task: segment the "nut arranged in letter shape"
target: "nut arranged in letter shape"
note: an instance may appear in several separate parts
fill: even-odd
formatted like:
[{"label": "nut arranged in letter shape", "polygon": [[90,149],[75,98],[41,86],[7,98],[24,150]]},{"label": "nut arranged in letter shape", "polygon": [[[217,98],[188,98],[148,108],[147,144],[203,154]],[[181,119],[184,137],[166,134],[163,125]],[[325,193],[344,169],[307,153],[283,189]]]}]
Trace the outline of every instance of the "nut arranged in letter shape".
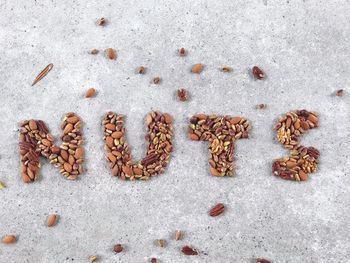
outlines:
[{"label": "nut arranged in letter shape", "polygon": [[32,182],[38,179],[38,174],[40,166],[39,156],[47,157],[51,163],[58,168],[61,174],[70,180],[75,180],[83,171],[82,162],[83,164],[83,149],[81,146],[83,140],[80,128],[81,125],[79,117],[73,113],[67,113],[64,118],[61,127],[63,132],[61,136],[62,143],[60,147],[55,146],[53,142],[54,139],[44,122],[40,120],[26,120],[21,122],[19,140],[21,168],[21,175],[24,182],[27,183]]},{"label": "nut arranged in letter shape", "polygon": [[146,180],[150,177],[162,173],[169,162],[170,154],[172,150],[172,118],[169,114],[156,111],[148,113],[146,117],[147,131],[145,138],[148,143],[146,154],[146,157],[139,161],[132,161],[131,151],[126,141],[123,115],[117,114],[111,112],[107,113],[102,122],[105,143],[106,157],[112,170],[112,175],[124,180],[135,180],[137,179]]},{"label": "nut arranged in letter shape", "polygon": [[193,140],[200,140],[209,141],[209,162],[211,175],[216,176],[234,176],[234,141],[241,138],[248,138],[248,132],[250,129],[250,125],[246,119],[242,117],[219,116],[213,115],[208,116],[204,114],[197,114],[190,119],[190,123],[188,133],[189,138]]},{"label": "nut arranged in letter shape", "polygon": [[298,110],[296,111],[292,111],[287,113],[280,118],[274,129],[277,131],[277,141],[284,145],[284,147],[290,150],[290,156],[278,159],[273,162],[272,167],[273,174],[287,180],[305,181],[308,177],[308,174],[316,171],[318,162],[319,152],[315,147],[306,147],[299,145],[298,138],[301,135],[305,133],[310,129],[318,127],[318,119],[316,113],[303,110]]}]

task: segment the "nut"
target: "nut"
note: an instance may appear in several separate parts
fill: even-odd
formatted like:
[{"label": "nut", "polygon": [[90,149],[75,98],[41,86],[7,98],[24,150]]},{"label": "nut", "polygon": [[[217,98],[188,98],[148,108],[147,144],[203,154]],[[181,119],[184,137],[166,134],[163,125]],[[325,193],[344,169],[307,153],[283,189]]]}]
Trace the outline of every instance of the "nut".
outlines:
[{"label": "nut", "polygon": [[106,52],[106,56],[111,60],[115,60],[117,56],[115,50],[111,48],[107,48],[105,52]]},{"label": "nut", "polygon": [[201,72],[203,68],[202,64],[199,63],[194,65],[193,66],[191,70],[191,72],[197,74],[201,73]]},{"label": "nut", "polygon": [[179,56],[183,56],[181,57],[186,56],[186,50],[182,47],[183,48],[179,49]]},{"label": "nut", "polygon": [[197,249],[196,251],[194,248],[193,248],[189,246],[185,246],[181,248],[183,249],[181,250],[183,254],[188,255],[198,255]]},{"label": "nut", "polygon": [[161,78],[159,77],[154,77],[153,79],[153,83],[157,85],[160,84],[161,80]]},{"label": "nut", "polygon": [[260,80],[265,78],[265,74],[259,67],[255,66],[252,69],[252,73],[255,78]]},{"label": "nut", "polygon": [[94,96],[95,92],[95,89],[94,88],[90,88],[86,91],[85,96],[86,98],[90,98]]},{"label": "nut", "polygon": [[98,257],[99,256],[94,255],[90,255],[92,256],[89,256],[89,262],[92,263],[96,261],[97,261]]},{"label": "nut", "polygon": [[145,67],[144,66],[140,66],[137,70],[138,74],[145,74]]},{"label": "nut", "polygon": [[182,232],[180,230],[176,230],[175,233],[175,240],[177,241],[182,239]]},{"label": "nut", "polygon": [[48,216],[47,219],[47,226],[50,227],[55,226],[57,222],[58,216],[56,214],[52,214]]},{"label": "nut", "polygon": [[187,101],[188,97],[187,91],[185,89],[181,88],[182,89],[178,89],[177,92],[177,96],[179,100],[183,102],[186,101]]},{"label": "nut", "polygon": [[99,18],[97,21],[97,24],[100,26],[104,26],[106,23],[106,19],[102,17],[103,18]]},{"label": "nut", "polygon": [[92,48],[89,52],[89,54],[95,55],[98,54],[99,51],[98,50],[94,48],[93,50]]},{"label": "nut", "polygon": [[226,73],[228,73],[232,71],[232,68],[228,66],[223,66],[221,70]]},{"label": "nut", "polygon": [[342,90],[344,89],[340,89],[336,91],[335,94],[335,95],[339,97],[343,96],[344,91]]},{"label": "nut", "polygon": [[158,246],[162,248],[164,248],[166,245],[166,241],[163,239],[158,239],[157,242]]},{"label": "nut", "polygon": [[123,246],[120,244],[116,244],[113,249],[114,252],[117,253],[121,253],[123,250]]},{"label": "nut", "polygon": [[209,212],[209,214],[211,217],[215,217],[223,213],[225,209],[224,205],[221,203],[219,203],[213,207]]},{"label": "nut", "polygon": [[3,236],[3,237],[1,242],[5,244],[11,244],[16,242],[17,240],[16,236],[14,235],[7,235]]}]

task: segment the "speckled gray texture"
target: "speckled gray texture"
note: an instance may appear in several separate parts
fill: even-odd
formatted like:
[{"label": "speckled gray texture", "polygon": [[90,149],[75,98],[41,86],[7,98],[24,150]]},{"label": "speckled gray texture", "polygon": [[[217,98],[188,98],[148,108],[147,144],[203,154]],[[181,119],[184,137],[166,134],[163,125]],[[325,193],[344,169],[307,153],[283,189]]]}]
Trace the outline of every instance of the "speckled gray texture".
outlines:
[{"label": "speckled gray texture", "polygon": [[[147,263],[153,255],[163,262],[227,262],[250,263],[254,257],[264,257],[276,262],[350,262],[350,178],[349,174],[350,110],[350,1],[242,1],[126,1],[46,0],[34,1],[0,0],[0,178],[7,186],[0,194],[0,235],[15,233],[19,238],[16,245],[0,245],[0,262],[38,263],[87,262],[90,254],[98,254],[103,262]],[[128,115],[125,121],[134,158],[140,158],[144,151],[144,117],[152,108],[173,114],[175,121],[174,151],[166,173],[147,182],[124,182],[111,177],[104,155],[100,122],[104,114],[110,110]],[[43,161],[40,181],[27,185],[20,180],[16,129],[18,121],[30,118],[45,120],[54,136],[59,136],[61,117],[70,110],[76,112],[84,121],[83,131],[86,139],[86,173],[76,182],[66,181],[55,168]],[[274,139],[272,127],[278,116],[289,110],[306,108],[320,113],[320,126],[303,137],[302,144],[317,147],[321,153],[319,171],[311,176],[311,180],[304,183],[284,181],[271,175],[271,161],[288,153]],[[252,124],[251,138],[236,142],[236,178],[214,178],[209,175],[206,142],[191,141],[185,136],[189,117],[199,112],[246,116]],[[93,48],[102,49],[114,47],[118,53],[117,61],[107,61],[102,52],[94,57],[86,52]],[[212,205],[219,201],[228,205],[225,214],[217,218],[210,218],[206,213]],[[266,71],[268,78],[264,81],[254,81],[247,72],[252,65],[258,65]],[[29,86],[37,73],[52,61],[54,69],[34,87]],[[191,101],[182,103],[175,100],[174,91],[183,86],[191,93]],[[47,214],[56,212],[61,216],[57,227],[49,229],[43,225]],[[178,252],[185,243],[200,249],[200,256],[187,257]],[[189,74],[191,65],[199,62],[206,66],[201,75]],[[92,86],[98,90],[97,96],[90,100],[82,98],[85,90]],[[176,228],[183,230],[185,234],[183,241],[174,242],[173,234]],[[162,250],[152,242],[157,238],[167,238],[168,246]],[[125,252],[115,255],[111,250],[115,243],[125,244]],[[95,20],[103,16],[109,20],[107,27],[95,26]],[[142,64],[147,67],[147,75],[136,75],[134,69]],[[179,58],[175,50],[184,46],[188,51],[188,57]],[[231,65],[234,72],[226,74],[219,71],[221,65]],[[153,76],[162,76],[161,86],[150,85]],[[340,87],[346,91],[341,99],[331,94]],[[253,107],[259,103],[268,103],[267,110],[257,110]]]}]

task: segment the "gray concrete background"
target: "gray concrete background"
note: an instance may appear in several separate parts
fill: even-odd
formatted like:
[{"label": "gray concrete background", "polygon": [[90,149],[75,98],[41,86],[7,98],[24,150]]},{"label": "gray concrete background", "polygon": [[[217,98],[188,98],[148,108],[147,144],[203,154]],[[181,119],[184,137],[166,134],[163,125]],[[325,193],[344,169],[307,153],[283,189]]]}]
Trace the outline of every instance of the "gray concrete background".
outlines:
[{"label": "gray concrete background", "polygon": [[[0,244],[0,262],[87,262],[90,254],[98,254],[103,262],[148,262],[153,255],[163,262],[249,262],[256,257],[264,257],[276,262],[350,262],[350,178],[349,174],[350,84],[350,1],[178,1],[88,1],[82,0],[34,1],[0,0],[0,178],[7,186],[0,194],[0,235],[11,233],[18,235],[18,242],[13,245]],[[124,182],[111,177],[104,155],[100,120],[109,109],[127,115],[126,124],[134,158],[140,158],[144,151],[144,117],[152,108],[173,114],[175,121],[174,151],[166,173],[147,182]],[[58,136],[62,115],[72,110],[83,118],[86,143],[86,173],[76,182],[67,181],[44,160],[40,181],[26,186],[20,179],[16,129],[18,121],[29,118],[42,119],[47,123],[53,135]],[[321,153],[319,170],[305,183],[288,182],[271,176],[271,161],[288,153],[275,140],[271,128],[279,115],[290,110],[303,108],[320,112],[320,127],[302,138],[303,145],[317,147]],[[206,143],[189,141],[185,132],[189,117],[199,112],[246,116],[253,125],[250,139],[237,141],[236,174],[235,178],[212,178],[209,174]],[[114,47],[118,53],[117,61],[108,61],[102,53],[92,56],[86,53],[92,48],[102,49]],[[207,211],[216,201],[227,204],[226,214],[217,218],[208,218]],[[252,65],[259,65],[269,75],[265,81],[254,81],[247,72]],[[178,87],[185,87],[192,95],[188,103],[177,102],[173,94]],[[52,62],[54,69],[34,87],[29,86],[41,69]],[[186,257],[178,251],[186,243],[201,250],[200,257]],[[49,229],[43,224],[48,213],[58,213],[61,217],[57,226]],[[205,69],[201,75],[189,74],[190,66],[195,63],[204,63]],[[97,97],[89,100],[82,97],[89,86],[98,89]],[[186,232],[183,241],[176,242],[171,238],[176,228]],[[116,242],[125,245],[125,253],[115,255],[111,250]],[[158,238],[168,239],[168,248],[160,249],[152,242]],[[183,46],[190,52],[186,58],[178,58],[175,50]],[[98,27],[93,23],[102,16],[109,20],[107,27]],[[150,85],[150,79],[158,74],[164,80],[160,86]],[[134,73],[135,68],[141,65],[147,66],[147,74],[143,76]],[[218,70],[221,65],[233,66],[233,72],[227,75]],[[332,92],[341,88],[345,90],[344,98],[335,97]],[[257,103],[268,103],[266,111],[253,109]]]}]

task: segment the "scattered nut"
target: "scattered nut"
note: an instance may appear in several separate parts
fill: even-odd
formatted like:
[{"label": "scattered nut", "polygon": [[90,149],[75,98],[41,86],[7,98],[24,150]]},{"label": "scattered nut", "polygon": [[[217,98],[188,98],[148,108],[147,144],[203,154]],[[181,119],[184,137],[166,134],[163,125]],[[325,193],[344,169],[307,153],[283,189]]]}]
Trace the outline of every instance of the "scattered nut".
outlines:
[{"label": "scattered nut", "polygon": [[269,260],[263,259],[256,259],[256,263],[271,263]]},{"label": "scattered nut", "polygon": [[157,242],[160,247],[164,248],[166,245],[166,241],[163,239],[158,239]]},{"label": "scattered nut", "polygon": [[89,256],[89,262],[92,263],[96,261],[97,261],[98,257],[99,256],[94,255],[90,255],[92,256]]},{"label": "scattered nut", "polygon": [[344,89],[340,89],[336,91],[335,94],[335,95],[339,97],[343,96],[344,91],[342,90]]},{"label": "scattered nut", "polygon": [[265,74],[259,67],[255,66],[252,69],[252,73],[255,78],[260,80],[265,78]]},{"label": "scattered nut", "polygon": [[6,187],[4,183],[0,181],[0,190],[6,188]]},{"label": "scattered nut", "polygon": [[194,65],[193,66],[191,70],[191,72],[197,74],[201,73],[203,67],[202,64],[199,63]]},{"label": "scattered nut", "polygon": [[176,230],[175,233],[175,240],[177,241],[182,239],[182,232],[180,230]]},{"label": "scattered nut", "polygon": [[6,235],[2,238],[1,242],[5,244],[11,244],[16,242],[17,240],[16,236],[14,235]]},{"label": "scattered nut", "polygon": [[228,66],[223,66],[222,69],[223,72],[228,73],[232,71],[232,68]]},{"label": "scattered nut", "polygon": [[183,56],[181,57],[186,56],[186,52],[187,53],[185,49],[182,47],[179,51],[179,56]]},{"label": "scattered nut", "polygon": [[154,77],[153,79],[153,83],[158,85],[159,83],[160,85],[161,79],[160,77],[159,77]]},{"label": "scattered nut", "polygon": [[151,263],[158,263],[158,262],[157,258],[151,258]]},{"label": "scattered nut", "polygon": [[52,226],[56,225],[58,217],[56,214],[52,214],[48,216],[47,219],[47,225],[48,227],[52,227]]},{"label": "scattered nut", "polygon": [[187,101],[188,97],[187,91],[185,89],[181,88],[182,89],[178,89],[177,92],[177,96],[179,100],[183,102],[186,101]]},{"label": "scattered nut", "polygon": [[95,89],[94,88],[90,88],[86,91],[85,96],[87,98],[92,98],[90,97],[94,96],[95,92]]},{"label": "scattered nut", "polygon": [[107,22],[105,18],[101,17],[103,18],[99,18],[97,21],[97,24],[100,26],[104,26],[106,23]]},{"label": "scattered nut", "polygon": [[189,246],[184,246],[181,251],[182,251],[183,254],[188,255],[198,255],[198,254],[197,250],[194,249]]},{"label": "scattered nut", "polygon": [[145,74],[145,67],[144,66],[140,66],[137,70],[138,74]]},{"label": "scattered nut", "polygon": [[95,49],[93,49],[89,51],[89,54],[95,55],[98,54],[99,50]]},{"label": "scattered nut", "polygon": [[114,246],[113,250],[115,253],[119,253],[123,251],[123,246],[120,244],[118,244]]},{"label": "scattered nut", "polygon": [[115,60],[117,56],[115,50],[111,48],[107,48],[105,52],[106,52],[106,56],[111,60]]},{"label": "scattered nut", "polygon": [[223,213],[225,209],[224,205],[221,203],[219,203],[213,207],[209,212],[209,214],[211,217],[215,217]]}]

